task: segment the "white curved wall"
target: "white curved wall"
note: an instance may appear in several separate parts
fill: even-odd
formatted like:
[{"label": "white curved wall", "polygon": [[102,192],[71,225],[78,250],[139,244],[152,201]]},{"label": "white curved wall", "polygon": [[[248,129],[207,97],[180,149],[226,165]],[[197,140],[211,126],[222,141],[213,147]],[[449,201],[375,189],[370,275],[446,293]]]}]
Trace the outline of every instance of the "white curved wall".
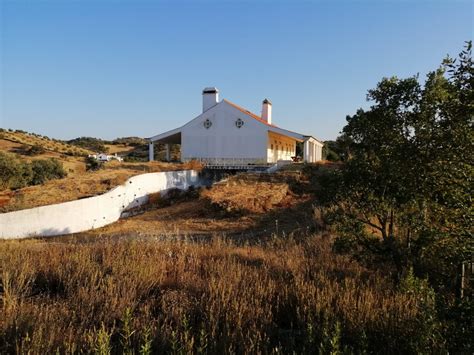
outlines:
[{"label": "white curved wall", "polygon": [[139,206],[147,202],[149,193],[163,192],[175,188],[186,190],[191,186],[198,184],[198,172],[193,170],[143,174],[132,177],[123,184],[101,195],[68,202],[12,212],[0,214],[0,238],[7,239],[13,239],[40,236],[53,236],[81,232],[101,227],[114,222],[119,219],[123,211]]}]

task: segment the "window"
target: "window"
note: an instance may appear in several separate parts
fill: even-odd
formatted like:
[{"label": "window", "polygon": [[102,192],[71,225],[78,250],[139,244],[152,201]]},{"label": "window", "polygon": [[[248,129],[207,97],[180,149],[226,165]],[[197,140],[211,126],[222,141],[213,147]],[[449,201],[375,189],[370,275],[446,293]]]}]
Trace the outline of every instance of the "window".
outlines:
[{"label": "window", "polygon": [[273,151],[274,148],[273,144],[271,144],[271,148]]},{"label": "window", "polygon": [[207,129],[208,129],[212,126],[212,122],[208,119],[206,119],[203,123],[204,127]]},{"label": "window", "polygon": [[244,121],[243,120],[239,118],[240,119],[237,119],[235,123],[236,127],[240,129],[244,124]]}]

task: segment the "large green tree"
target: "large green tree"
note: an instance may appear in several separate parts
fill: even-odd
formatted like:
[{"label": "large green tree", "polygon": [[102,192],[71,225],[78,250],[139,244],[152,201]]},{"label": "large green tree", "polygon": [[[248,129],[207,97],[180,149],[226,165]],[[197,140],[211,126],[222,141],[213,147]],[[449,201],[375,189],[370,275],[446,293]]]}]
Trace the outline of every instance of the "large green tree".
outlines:
[{"label": "large green tree", "polygon": [[343,167],[322,178],[321,201],[329,206],[327,216],[339,235],[333,247],[341,251],[350,251],[362,260],[392,273],[397,281],[403,276],[399,287],[418,293],[421,299],[430,300],[432,294],[411,276],[412,269],[418,277],[426,278],[436,292],[437,307],[433,308],[433,303],[426,303],[420,323],[427,335],[420,351],[441,350],[445,348],[453,352],[472,353],[472,341],[468,340],[474,330],[472,322],[474,309],[472,302],[472,284],[463,283],[463,297],[459,297],[461,266],[473,261],[474,240],[473,233],[474,129],[474,70],[471,42],[468,42],[457,59],[447,58],[438,69],[428,74],[423,84],[417,75],[406,79],[384,78],[366,97],[373,104],[366,110],[361,109],[348,118],[342,134],[347,154]]},{"label": "large green tree", "polygon": [[349,238],[360,248],[389,256],[400,275],[407,266],[415,266],[419,272],[429,274],[433,283],[451,290],[455,287],[459,265],[472,257],[473,240],[472,235],[473,215],[472,202],[474,143],[473,123],[474,111],[474,74],[471,43],[467,43],[465,48],[456,60],[447,58],[439,69],[428,74],[423,85],[418,76],[405,79],[385,78],[372,90],[368,92],[368,100],[373,103],[368,110],[358,110],[355,115],[347,117],[347,123],[342,134],[349,143],[350,154],[337,182],[332,184],[335,188],[328,202],[332,202],[334,222],[342,238]]}]

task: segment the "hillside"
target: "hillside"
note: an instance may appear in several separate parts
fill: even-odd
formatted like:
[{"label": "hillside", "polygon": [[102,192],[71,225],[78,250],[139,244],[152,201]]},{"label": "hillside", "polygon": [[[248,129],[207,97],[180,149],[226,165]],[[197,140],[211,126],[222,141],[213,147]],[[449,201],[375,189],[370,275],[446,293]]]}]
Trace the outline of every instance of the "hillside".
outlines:
[{"label": "hillside", "polygon": [[141,163],[121,163],[114,161],[105,164],[105,168],[95,171],[76,170],[65,178],[47,181],[44,185],[30,186],[14,191],[8,190],[0,191],[0,212],[6,212],[36,207],[51,204],[59,203],[97,195],[105,192],[123,183],[129,178],[135,175],[152,172],[190,169],[197,167],[191,163],[185,164],[161,163],[162,162]]},{"label": "hillside", "polygon": [[135,137],[119,138],[116,143],[91,138],[72,140],[82,144],[104,142],[110,154],[117,153],[122,156],[139,151],[138,155],[131,158],[132,162],[123,162],[113,161],[104,164],[102,168],[96,171],[86,171],[85,155],[95,153],[90,150],[46,137],[21,131],[1,130],[0,135],[0,152],[5,152],[11,154],[21,161],[28,161],[53,158],[60,162],[67,173],[67,177],[60,179],[50,180],[40,185],[26,187],[16,190],[6,190],[0,191],[0,213],[69,201],[92,196],[103,193],[124,182],[129,178],[135,175],[152,172],[200,168],[192,163],[188,164],[138,161],[134,160],[146,160],[147,154],[143,140]]},{"label": "hillside", "polygon": [[[14,131],[10,130],[2,130],[0,132],[0,141],[5,141],[20,144],[14,148],[21,152],[21,146],[27,146],[23,148],[34,146],[39,146],[50,152],[65,154],[71,156],[85,156],[94,153],[90,150],[68,144],[62,141],[33,133],[30,133],[19,130]],[[2,143],[3,145],[7,145],[7,143]],[[0,149],[3,149],[1,145]]]}]

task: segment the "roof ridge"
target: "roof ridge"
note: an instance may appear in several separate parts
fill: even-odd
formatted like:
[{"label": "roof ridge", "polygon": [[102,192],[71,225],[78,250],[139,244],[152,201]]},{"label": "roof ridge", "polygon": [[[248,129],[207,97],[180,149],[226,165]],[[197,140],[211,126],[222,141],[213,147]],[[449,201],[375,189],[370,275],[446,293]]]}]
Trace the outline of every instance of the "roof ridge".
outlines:
[{"label": "roof ridge", "polygon": [[224,101],[240,111],[249,115],[253,118],[264,124],[269,125],[267,126],[277,127],[276,125],[270,124],[263,119],[259,116],[244,108],[226,99],[223,99],[223,101]]}]

